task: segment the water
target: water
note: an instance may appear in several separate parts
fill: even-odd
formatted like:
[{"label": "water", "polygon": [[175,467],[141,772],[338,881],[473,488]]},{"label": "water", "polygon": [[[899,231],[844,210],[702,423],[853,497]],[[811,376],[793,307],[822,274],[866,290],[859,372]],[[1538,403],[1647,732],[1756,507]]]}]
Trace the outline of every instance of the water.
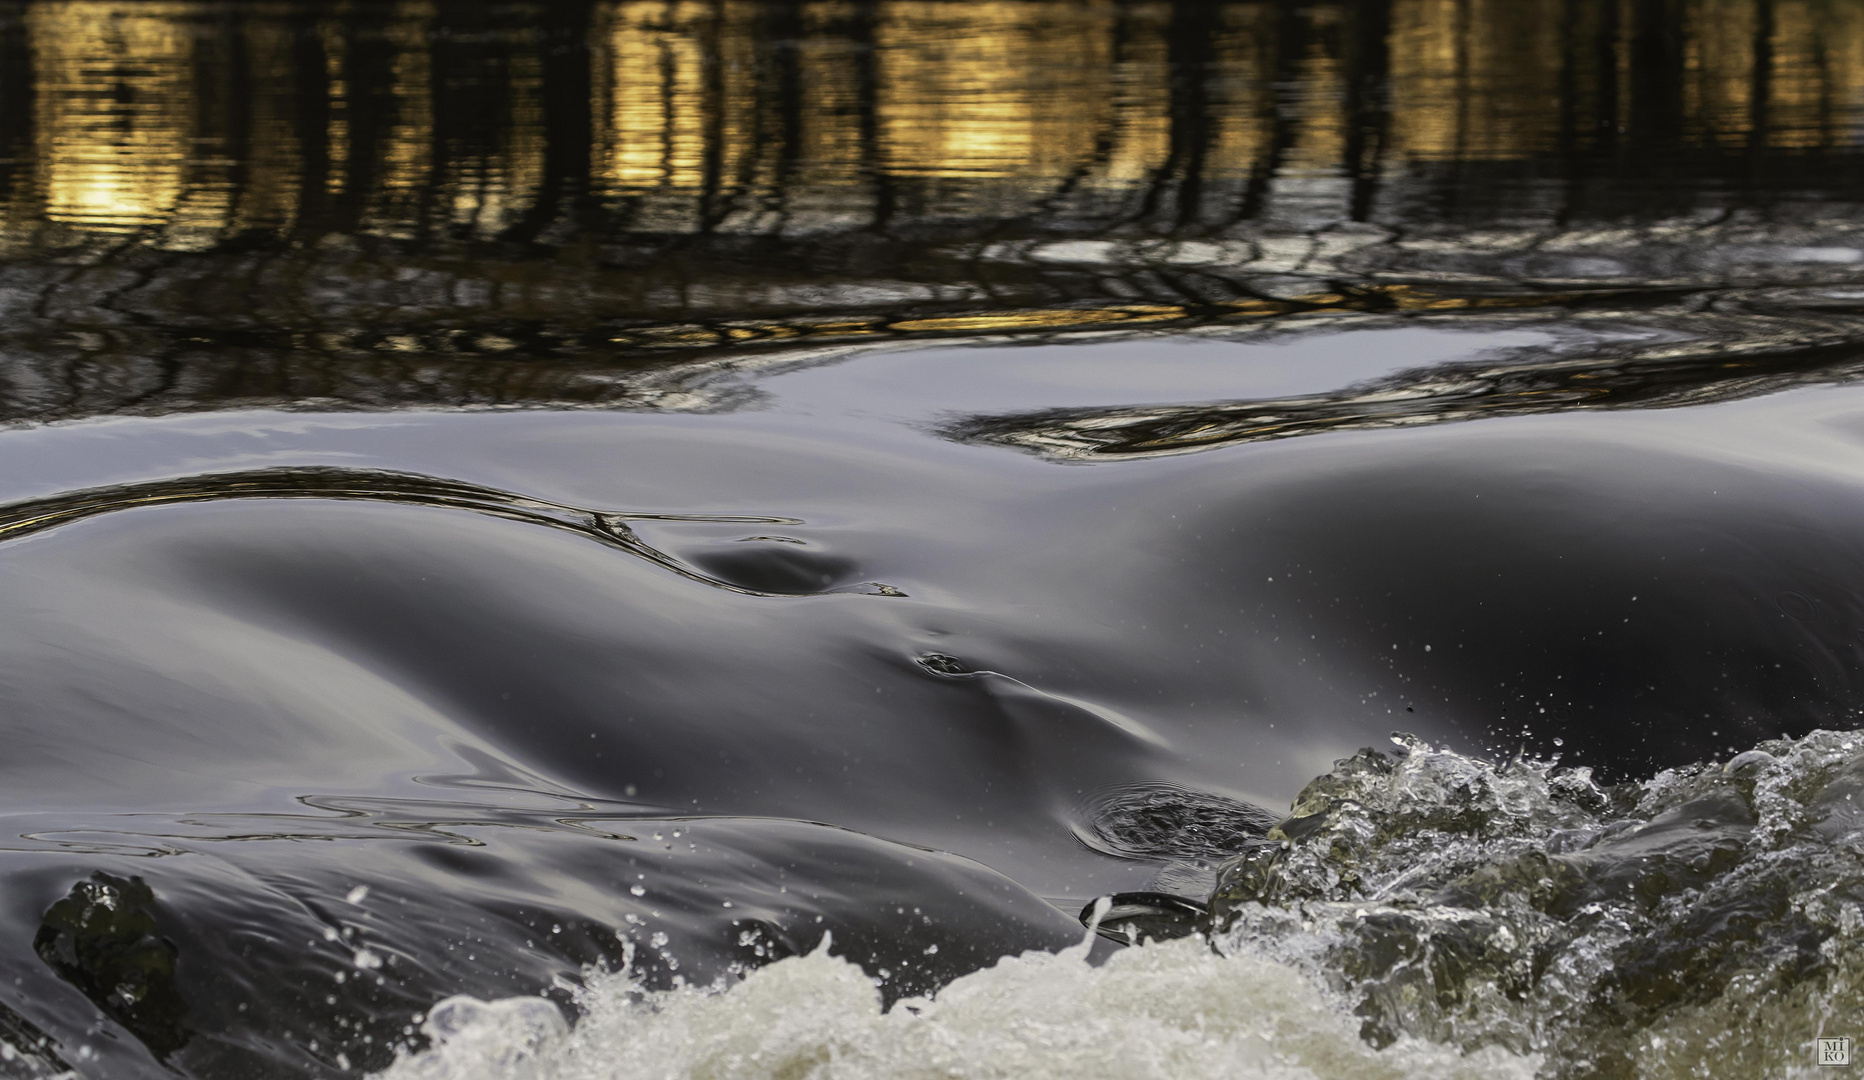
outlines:
[{"label": "water", "polygon": [[1859,835],[1848,808],[1864,725],[1864,185],[1864,8],[1812,0],[1367,0],[1357,3],[75,3],[0,6],[0,819],[0,1076],[931,1076],[1781,1076],[1813,1073],[1817,1037],[1862,1037]]},{"label": "water", "polygon": [[1859,794],[1864,794],[1864,737],[1823,731],[1741,754],[1721,766],[1666,770],[1645,784],[1600,788],[1586,771],[1518,758],[1500,767],[1399,736],[1397,750],[1366,749],[1305,789],[1289,819],[1223,866],[1210,906],[1174,932],[1156,920],[1145,932],[1128,913],[1147,905],[1136,897],[1099,908],[1097,930],[1111,938],[1168,940],[1129,948],[1094,968],[1087,942],[1054,955],[1032,952],[950,983],[932,1001],[908,999],[887,1010],[862,971],[822,950],[761,969],[728,993],[653,992],[628,975],[600,976],[579,997],[587,1016],[572,1035],[554,1008],[532,998],[489,1004],[462,995],[437,1005],[424,1025],[435,1047],[397,1062],[386,1076],[402,1078],[660,1076],[1593,1076],[1642,1077],[1815,1075],[1812,1040],[1860,1020]]}]

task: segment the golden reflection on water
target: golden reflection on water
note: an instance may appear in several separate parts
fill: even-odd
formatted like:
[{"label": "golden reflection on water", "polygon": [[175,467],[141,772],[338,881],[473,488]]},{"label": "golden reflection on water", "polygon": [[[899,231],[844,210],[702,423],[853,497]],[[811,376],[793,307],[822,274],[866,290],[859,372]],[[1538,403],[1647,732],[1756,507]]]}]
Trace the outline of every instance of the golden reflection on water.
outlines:
[{"label": "golden reflection on water", "polygon": [[695,0],[672,3],[654,2],[604,5],[598,10],[595,35],[601,76],[597,82],[596,133],[602,177],[617,191],[696,188],[703,183],[708,139],[708,111],[745,102],[707,102],[704,37],[712,16],[711,5]]},{"label": "golden reflection on water", "polygon": [[22,229],[136,238],[171,249],[195,249],[248,233],[353,232],[389,237],[497,238],[584,194],[628,232],[777,231],[1010,214],[1161,215],[1180,226],[1217,225],[1296,203],[1321,217],[1403,215],[1400,179],[1443,162],[1494,165],[1596,159],[1608,173],[1641,149],[1710,157],[1847,150],[1864,140],[1864,5],[1813,0],[1678,0],[1666,5],[1545,0],[1393,0],[1306,5],[1017,0],[762,3],[751,0],[650,0],[572,4],[574,43],[539,32],[547,4],[474,5],[477,17],[429,0],[396,0],[367,7],[89,0],[53,0],[14,7],[16,58],[29,62],[31,105],[9,122],[25,129],[26,158],[5,160],[4,246],[17,250]]},{"label": "golden reflection on water", "polygon": [[[39,184],[44,193],[44,214],[50,220],[108,232],[127,232],[180,214],[199,144],[193,79],[194,41],[188,20],[198,15],[200,5],[171,3],[95,4],[77,0],[36,5],[28,11],[26,27],[33,50]],[[212,213],[212,199],[186,209]]]},{"label": "golden reflection on water", "polygon": [[[362,221],[363,232],[414,235],[423,216],[423,200],[434,178],[434,83],[429,35],[435,4],[421,0],[397,0],[383,29],[383,42],[392,57],[378,83],[382,113],[389,118],[374,157],[379,162],[374,182],[370,183]],[[455,176],[444,187],[453,216],[459,214],[463,196],[481,205],[487,199],[483,193],[471,193],[470,177]],[[510,177],[520,172],[520,166],[508,149],[501,157],[500,173]],[[352,96],[361,88],[346,87]]]},{"label": "golden reflection on water", "polygon": [[1081,6],[995,0],[957,6],[935,0],[906,0],[881,6],[875,32],[879,89],[876,102],[883,148],[882,168],[901,177],[1057,179],[1092,160],[1098,139],[1114,110],[1108,75],[1115,49],[1113,20],[1109,4]]},{"label": "golden reflection on water", "polygon": [[1562,71],[1562,35],[1571,31],[1559,6],[1504,0],[1411,0],[1394,6],[1391,39],[1392,92],[1392,147],[1399,155],[1413,160],[1506,159],[1548,151],[1557,144],[1562,118],[1557,106]]}]

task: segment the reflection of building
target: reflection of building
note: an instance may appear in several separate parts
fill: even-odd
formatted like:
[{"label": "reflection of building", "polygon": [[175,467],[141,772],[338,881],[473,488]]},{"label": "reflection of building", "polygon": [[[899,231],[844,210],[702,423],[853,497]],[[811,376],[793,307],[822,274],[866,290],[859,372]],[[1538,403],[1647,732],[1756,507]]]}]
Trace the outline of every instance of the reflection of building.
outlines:
[{"label": "reflection of building", "polygon": [[1092,164],[1097,142],[1115,110],[1114,87],[1106,77],[1113,63],[1115,26],[1109,12],[1043,3],[994,0],[960,6],[932,0],[909,0],[882,5],[874,29],[877,117],[881,167],[892,176],[949,179],[1012,179],[1057,182]]},{"label": "reflection of building", "polygon": [[76,0],[34,6],[26,13],[34,84],[37,180],[47,219],[103,232],[125,233],[172,220],[183,228],[204,211],[211,215],[225,195],[190,184],[197,134],[194,42],[190,24],[200,5],[170,3],[98,5]]},{"label": "reflection of building", "polygon": [[719,86],[708,86],[708,39],[716,36],[710,5],[690,0],[679,2],[603,4],[593,26],[594,60],[603,73],[596,85],[596,137],[601,178],[612,191],[632,193],[656,189],[691,190],[706,185],[709,153],[743,152],[744,146],[727,147],[721,137],[728,124],[726,113],[742,113],[749,102]]},{"label": "reflection of building", "polygon": [[1774,183],[1753,154],[1823,157],[1858,146],[1864,110],[1864,6],[1803,0],[1373,0],[1305,5],[1028,0],[804,1],[567,0],[540,33],[532,8],[409,0],[357,9],[284,3],[224,6],[169,0],[51,0],[15,6],[0,48],[31,77],[0,81],[10,111],[0,137],[27,151],[3,161],[7,248],[17,251],[24,219],[40,218],[74,234],[136,235],[165,248],[197,248],[256,231],[495,238],[517,228],[537,233],[577,193],[585,231],[764,233],[1018,220],[1038,229],[1210,230],[1261,216],[1408,218],[1423,199],[1484,206],[1517,191],[1515,213],[1544,214],[1577,177],[1590,187],[1581,202],[1608,211],[1624,200],[1596,189],[1638,169],[1701,177],[1700,189]]},{"label": "reflection of building", "polygon": [[[646,371],[668,358],[916,338],[1194,325],[1345,310],[1432,310],[1546,299],[1537,289],[1824,282],[1853,275],[1860,231],[1831,224],[1864,205],[1864,4],[1800,0],[572,0],[546,3],[298,0],[0,0],[0,306],[12,359],[0,366],[0,415],[47,417],[198,402],[475,403],[716,402],[684,385],[611,379],[616,356]],[[1704,231],[1661,228],[1678,217],[1721,222],[1716,259],[1701,259]]]},{"label": "reflection of building", "polygon": [[1556,150],[1561,135],[1562,113],[1549,105],[1558,100],[1563,69],[1562,36],[1573,30],[1561,5],[1518,0],[1410,0],[1393,5],[1389,42],[1390,148],[1395,157],[1407,161],[1516,159]]}]

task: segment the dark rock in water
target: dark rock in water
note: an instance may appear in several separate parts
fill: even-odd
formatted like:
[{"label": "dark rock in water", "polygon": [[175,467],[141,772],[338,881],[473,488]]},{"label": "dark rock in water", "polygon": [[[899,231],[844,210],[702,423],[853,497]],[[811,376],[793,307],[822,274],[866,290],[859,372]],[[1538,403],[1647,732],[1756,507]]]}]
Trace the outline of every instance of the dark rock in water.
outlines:
[{"label": "dark rock in water", "polygon": [[68,896],[49,907],[32,946],[42,959],[101,1009],[140,1039],[159,1059],[165,1060],[188,1043],[187,1006],[176,983],[177,950],[175,944],[160,933],[155,916],[155,895],[141,877],[123,878],[100,872],[73,886]]},{"label": "dark rock in water", "polygon": [[[417,1017],[437,1001],[463,991],[487,999],[544,995],[567,1012],[586,970],[628,970],[646,989],[729,984],[756,967],[813,950],[832,933],[831,953],[863,967],[886,1002],[926,994],[1007,954],[1075,945],[1081,932],[1067,915],[1002,876],[966,860],[802,822],[634,817],[561,811],[528,817],[407,804],[358,819],[309,816],[265,822],[272,834],[195,846],[178,837],[188,826],[164,822],[161,859],[127,855],[153,838],[95,831],[89,840],[117,854],[0,854],[0,876],[15,907],[53,894],[29,957],[53,978],[33,993],[17,1048],[94,1046],[103,1057],[92,1063],[111,1076],[322,1077],[387,1067],[397,1046],[419,1045]],[[0,940],[0,966],[32,975],[18,951]],[[111,866],[71,882],[85,864]],[[106,1036],[91,1035],[101,1009]]]}]

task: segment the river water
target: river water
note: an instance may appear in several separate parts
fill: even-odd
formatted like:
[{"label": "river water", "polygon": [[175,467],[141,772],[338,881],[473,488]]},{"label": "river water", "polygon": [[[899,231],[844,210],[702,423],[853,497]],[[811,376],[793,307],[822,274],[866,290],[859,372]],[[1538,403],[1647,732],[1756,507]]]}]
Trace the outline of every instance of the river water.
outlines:
[{"label": "river water", "polygon": [[1864,6],[1824,0],[1399,0],[1167,3],[1056,0],[47,2],[0,4],[0,1077],[1088,1077],[1765,1077],[1822,1075],[1819,1039],[1864,1037],[1864,681]]}]

